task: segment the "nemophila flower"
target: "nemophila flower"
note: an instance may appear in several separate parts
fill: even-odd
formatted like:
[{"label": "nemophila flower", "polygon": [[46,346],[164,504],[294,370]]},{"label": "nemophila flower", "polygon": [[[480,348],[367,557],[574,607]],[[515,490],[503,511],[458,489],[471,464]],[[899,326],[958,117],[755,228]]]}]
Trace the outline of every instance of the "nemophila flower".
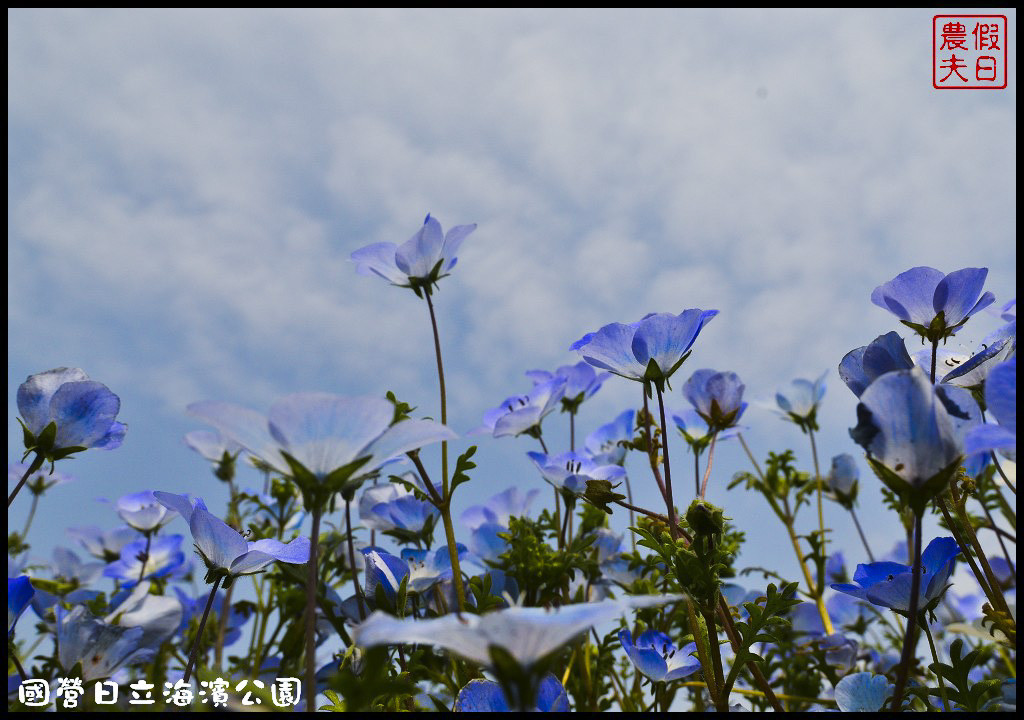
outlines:
[{"label": "nemophila flower", "polygon": [[869,461],[885,483],[899,493],[907,488],[939,490],[945,485],[963,457],[963,426],[958,426],[957,421],[967,421],[979,413],[965,390],[947,386],[933,386],[922,370],[916,368],[887,373],[876,380],[862,393],[857,410],[859,424],[850,431],[851,437],[867,451]]},{"label": "nemophila flower", "polygon": [[931,342],[935,342],[955,334],[971,315],[989,305],[995,300],[991,292],[982,292],[988,268],[965,268],[946,275],[936,269],[928,267],[915,267],[898,275],[892,280],[878,287],[872,292],[871,301],[878,306],[891,312],[898,317],[900,321]]},{"label": "nemophila flower", "polygon": [[181,567],[185,561],[185,555],[181,550],[181,544],[184,538],[180,534],[154,537],[147,545],[146,539],[140,538],[125,545],[122,549],[120,559],[107,565],[103,573],[107,577],[115,578],[130,587],[139,582],[140,578],[147,579],[166,577]]},{"label": "nemophila flower", "polygon": [[207,422],[279,472],[292,477],[307,496],[325,499],[337,492],[355,492],[347,481],[375,470],[392,458],[431,443],[454,439],[458,436],[445,426],[432,420],[408,419],[394,422],[395,406],[386,399],[374,397],[345,397],[321,393],[301,393],[286,396],[273,404],[267,416],[247,408],[227,403],[203,402],[189,405],[189,413]]},{"label": "nemophila flower", "polygon": [[75,552],[63,547],[56,547],[53,551],[53,565],[54,577],[74,586],[85,587],[92,585],[100,576],[104,567],[102,563],[92,562],[83,562]]},{"label": "nemophila flower", "polygon": [[382,587],[386,597],[393,603],[396,599],[397,593],[403,579],[409,576],[410,570],[408,564],[401,558],[386,552],[379,547],[366,547],[361,550],[364,558],[364,592],[367,598],[375,598],[378,586]]},{"label": "nemophila flower", "polygon": [[144,631],[139,644],[144,647],[157,647],[167,640],[174,636],[181,623],[184,612],[183,603],[176,598],[165,595],[155,595],[150,593],[151,583],[145,581],[134,586],[130,591],[123,590],[111,599],[112,611],[104,618],[104,622],[125,627],[141,627]]},{"label": "nemophila flower", "polygon": [[186,433],[184,440],[187,446],[212,463],[216,464],[221,462],[225,454],[235,457],[241,450],[241,446],[236,442],[223,436],[219,432],[202,430],[197,430]]},{"label": "nemophila flower", "polygon": [[123,521],[136,530],[143,533],[152,533],[172,520],[174,516],[173,512],[159,502],[154,495],[153,491],[144,491],[125,495],[119,498],[116,503],[117,512]]},{"label": "nemophila flower", "polygon": [[[397,483],[388,483],[365,488],[358,504],[359,517],[365,527],[382,532],[401,531],[412,533],[420,533],[428,526],[432,527],[439,515],[439,510],[426,500],[419,500],[412,491]],[[406,473],[404,477],[415,485],[419,484],[414,474]]]},{"label": "nemophila flower", "polygon": [[17,621],[28,606],[35,593],[28,576],[22,575],[15,578],[8,578],[8,635],[12,634]]},{"label": "nemophila flower", "polygon": [[536,385],[554,380],[558,378],[564,378],[566,382],[564,395],[562,399],[563,409],[570,412],[575,412],[581,403],[595,394],[604,382],[610,377],[610,373],[598,373],[587,363],[582,361],[573,365],[560,366],[554,373],[541,370],[533,370],[526,373]]},{"label": "nemophila flower", "polygon": [[377,611],[353,630],[353,642],[362,647],[395,644],[423,644],[443,648],[473,662],[487,666],[492,664],[489,647],[499,647],[525,668],[530,667],[593,626],[616,618],[632,609],[657,606],[681,600],[679,595],[627,596],[620,599],[563,606],[553,609],[517,606],[480,615],[462,615],[452,614],[429,620],[401,619]]},{"label": "nemophila flower", "polygon": [[[708,447],[713,433],[707,423],[694,408],[687,408],[671,414],[672,419],[683,438],[695,453],[701,453]],[[736,436],[739,432],[737,426],[718,432],[717,440],[722,441]]]},{"label": "nemophila flower", "polygon": [[515,436],[525,433],[539,435],[542,419],[556,409],[560,400],[564,397],[566,384],[565,378],[556,377],[550,380],[536,384],[530,392],[525,395],[509,397],[498,406],[485,412],[482,424],[468,434],[489,434],[494,437]]},{"label": "nemophila flower", "polygon": [[129,526],[121,526],[109,531],[104,531],[94,526],[89,527],[69,528],[66,533],[74,539],[91,555],[107,563],[112,562],[119,557],[124,546],[138,538],[138,532]]},{"label": "nemophila flower", "polygon": [[518,487],[513,486],[502,492],[491,497],[482,505],[475,505],[468,508],[461,514],[461,520],[469,529],[474,529],[485,523],[494,523],[508,529],[510,517],[522,517],[527,515],[529,508],[539,491],[535,489],[521,493]]},{"label": "nemophila flower", "polygon": [[670,682],[687,677],[700,669],[700,661],[692,654],[696,652],[696,643],[691,643],[678,650],[667,634],[653,630],[648,630],[640,634],[634,641],[628,629],[621,629],[618,634],[621,645],[638,671],[654,682]]},{"label": "nemophila flower", "polygon": [[[74,480],[73,476],[56,470],[38,469],[28,477],[26,484],[30,491],[38,495],[51,488]],[[10,463],[8,476],[9,482],[18,483],[30,468],[29,463]]]},{"label": "nemophila flower", "polygon": [[[909,611],[911,588],[913,577],[910,566],[895,562],[883,561],[867,564],[859,564],[853,576],[854,584],[832,584],[832,588],[838,591],[905,614]],[[935,605],[949,585],[949,579],[953,571],[956,557],[961,551],[952,537],[940,537],[932,540],[924,550],[921,557],[921,595],[920,608],[925,609]]]},{"label": "nemophila flower", "polygon": [[456,253],[466,237],[477,228],[476,224],[454,226],[444,235],[440,223],[428,214],[423,225],[415,235],[400,246],[389,242],[373,243],[353,252],[350,259],[357,264],[357,274],[379,276],[398,286],[411,288],[419,294],[423,290],[430,293],[431,287],[448,274],[457,262]]},{"label": "nemophila flower", "polygon": [[914,362],[907,350],[903,339],[895,332],[890,332],[876,338],[869,345],[854,349],[845,355],[839,366],[839,375],[844,382],[857,397],[861,396],[866,388],[876,379],[886,373],[897,370],[907,370],[914,367]]},{"label": "nemophila flower", "polygon": [[1016,435],[1016,356],[1002,363],[991,371],[985,383],[984,392],[986,406],[998,425],[988,424],[979,425],[969,430],[965,440],[966,452],[971,456],[996,450],[1015,461]]},{"label": "nemophila flower", "polygon": [[[183,638],[193,620],[198,624],[206,605],[209,601],[209,592],[200,592],[198,596],[192,597],[179,588],[174,587],[175,594],[182,607],[182,615],[174,634]],[[242,629],[255,612],[253,606],[248,603],[236,603],[231,605],[227,616],[224,637],[224,646],[228,647],[241,638]],[[223,606],[225,591],[218,590],[211,606],[211,617],[219,619]]]},{"label": "nemophila flower", "polygon": [[682,392],[712,432],[719,432],[735,425],[747,406],[742,397],[745,386],[734,372],[720,372],[710,369],[702,369],[696,371],[683,386]]},{"label": "nemophila flower", "polygon": [[201,499],[191,500],[188,496],[156,491],[156,499],[178,513],[189,525],[194,541],[196,550],[207,566],[206,582],[212,583],[219,578],[223,578],[223,587],[227,589],[237,576],[255,574],[276,560],[292,564],[303,564],[309,561],[310,540],[305,537],[299,537],[286,544],[273,538],[262,539],[254,542],[248,541],[238,532],[210,513]]},{"label": "nemophila flower", "polygon": [[612,323],[584,336],[569,348],[578,351],[587,363],[629,379],[644,382],[653,382],[661,388],[684,361],[703,326],[718,314],[717,310],[686,309],[677,316],[669,313],[649,314],[639,321],[631,324]]},{"label": "nemophila flower", "polygon": [[109,625],[89,613],[84,606],[78,605],[68,612],[59,604],[56,609],[58,658],[62,669],[68,671],[80,664],[82,671],[80,676],[84,682],[107,678],[123,667],[145,663],[151,660],[156,654],[156,648],[142,646],[141,642],[145,632],[142,627],[128,627]]},{"label": "nemophila flower", "polygon": [[776,402],[784,418],[795,423],[805,432],[818,429],[816,418],[817,410],[826,390],[825,381],[828,371],[813,381],[801,378],[793,380],[787,387],[776,393]]},{"label": "nemophila flower", "polygon": [[1016,321],[1016,299],[1014,298],[1003,305],[1000,309],[1000,318],[1006,322]]},{"label": "nemophila flower", "polygon": [[584,440],[584,449],[596,463],[603,465],[611,464],[622,465],[624,461],[627,449],[623,444],[632,440],[636,410],[628,409],[619,414],[614,420],[599,427]]},{"label": "nemophila flower", "polygon": [[[458,692],[453,711],[458,712],[509,712],[514,711],[499,683],[484,679],[473,679]],[[548,672],[539,685],[534,711],[539,712],[569,712],[569,706],[566,691],[556,676]]]},{"label": "nemophila flower", "polygon": [[[969,356],[940,354],[937,360],[938,374],[937,378],[940,382],[970,389],[981,389],[991,371],[1000,364],[1016,354],[1016,333],[1015,320],[987,335],[980,343],[976,351]],[[983,394],[978,392],[975,398],[983,398]],[[917,360],[923,366],[924,358]],[[922,351],[921,356],[927,351]]]},{"label": "nemophila flower", "polygon": [[[64,367],[32,375],[18,388],[17,402],[25,433],[26,449],[38,451],[49,459],[57,459],[87,448],[112,449],[119,447],[123,441],[127,426],[115,420],[120,408],[120,399],[103,384],[90,380],[82,369]],[[46,430],[53,423],[54,430]]]},{"label": "nemophila flower", "polygon": [[591,548],[597,552],[597,560],[602,579],[606,584],[617,583],[628,587],[637,579],[639,572],[630,569],[630,564],[625,554],[627,548],[622,534],[618,534],[608,528],[598,528],[592,532],[596,538]]},{"label": "nemophila flower", "polygon": [[885,675],[876,675],[870,672],[861,672],[848,675],[839,680],[835,687],[835,699],[840,712],[877,712],[881,710],[885,703],[891,696],[894,690],[894,686]]},{"label": "nemophila flower", "polygon": [[840,503],[847,507],[851,506],[857,496],[859,475],[859,469],[853,456],[847,453],[843,453],[832,458],[831,468],[826,478],[827,485]]},{"label": "nemophila flower", "polygon": [[585,493],[588,480],[606,480],[614,483],[625,478],[626,472],[621,465],[599,465],[585,453],[567,452],[554,457],[536,452],[528,452],[527,454],[535,464],[545,480],[558,489],[579,495]]}]

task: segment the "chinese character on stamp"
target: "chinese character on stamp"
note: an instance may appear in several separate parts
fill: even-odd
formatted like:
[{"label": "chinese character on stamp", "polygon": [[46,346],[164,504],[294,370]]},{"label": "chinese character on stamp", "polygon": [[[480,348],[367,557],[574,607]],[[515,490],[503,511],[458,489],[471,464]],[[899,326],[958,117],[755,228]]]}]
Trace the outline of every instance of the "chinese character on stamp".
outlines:
[{"label": "chinese character on stamp", "polygon": [[1003,15],[935,15],[933,19],[933,87],[937,89],[1001,89],[1007,87],[1007,17]]}]

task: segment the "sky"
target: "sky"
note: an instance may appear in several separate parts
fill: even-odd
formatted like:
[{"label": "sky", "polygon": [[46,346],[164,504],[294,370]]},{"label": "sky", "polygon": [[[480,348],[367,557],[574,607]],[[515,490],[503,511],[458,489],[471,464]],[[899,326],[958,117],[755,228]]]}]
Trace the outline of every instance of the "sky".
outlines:
[{"label": "sky", "polygon": [[[862,457],[848,436],[857,403],[835,372],[843,354],[900,325],[869,301],[872,289],[912,266],[991,268],[986,285],[1000,305],[1016,296],[1016,23],[1009,10],[1009,88],[953,92],[931,87],[932,10],[692,10],[571,11],[427,10],[14,10],[8,12],[8,460],[21,457],[15,391],[29,374],[61,366],[80,367],[119,394],[128,434],[121,449],[86,452],[60,467],[78,478],[44,497],[30,542],[45,557],[73,525],[115,526],[116,514],[96,500],[150,488],[202,495],[214,507],[227,493],[181,436],[202,426],[184,412],[194,400],[224,400],[266,411],[275,399],[299,390],[379,396],[390,389],[424,415],[437,416],[437,382],[427,307],[410,292],[355,273],[348,254],[371,241],[404,242],[431,212],[445,227],[478,222],[435,298],[448,380],[449,423],[460,435],[479,424],[483,411],[530,387],[524,371],[577,362],[569,344],[606,323],[695,307],[722,311],[701,334],[668,399],[670,408],[686,406],[679,389],[691,371],[705,367],[738,372],[751,400],[769,401],[788,380],[829,372],[818,441],[823,466],[840,451]],[[763,500],[725,486],[748,462],[732,440],[717,452],[709,493],[749,535],[740,565],[769,565],[797,578],[780,524],[765,519]],[[527,455],[535,440],[462,437],[454,447],[480,444],[474,479],[456,495],[455,513],[511,486],[545,488]],[[754,403],[744,417],[745,435],[758,456],[790,446],[810,471],[807,437]],[[582,409],[580,437],[639,401],[639,385],[615,377]],[[877,554],[903,535],[894,514],[881,511],[879,484],[861,460],[862,511]],[[850,564],[865,560],[849,520],[834,506],[826,516]],[[660,507],[649,473],[637,457],[628,464],[639,504]],[[1000,321],[984,312],[950,343],[969,349]],[[566,416],[552,415],[544,428],[553,452],[568,449]],[[680,439],[670,443],[674,467],[693,468]],[[8,518],[18,528],[30,503],[19,498]]]}]

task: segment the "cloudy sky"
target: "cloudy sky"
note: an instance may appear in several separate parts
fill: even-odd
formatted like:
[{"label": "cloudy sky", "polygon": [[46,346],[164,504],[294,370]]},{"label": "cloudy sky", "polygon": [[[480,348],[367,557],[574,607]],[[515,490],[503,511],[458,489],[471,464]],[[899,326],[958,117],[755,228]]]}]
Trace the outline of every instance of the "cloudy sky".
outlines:
[{"label": "cloudy sky", "polygon": [[[460,434],[478,424],[482,411],[530,386],[522,372],[577,361],[568,344],[605,323],[694,307],[719,309],[681,373],[707,366],[739,372],[752,399],[767,399],[788,379],[830,373],[819,446],[824,459],[855,448],[847,436],[856,404],[834,371],[842,355],[898,324],[868,300],[872,288],[911,266],[991,268],[987,286],[1001,303],[1015,296],[1016,24],[1009,12],[1009,86],[1006,90],[949,92],[931,88],[931,11],[79,11],[8,11],[9,458],[20,455],[15,390],[28,374],[63,365],[81,367],[120,395],[129,433],[121,450],[87,453],[62,467],[80,479],[45,498],[33,544],[46,552],[70,524],[114,525],[113,513],[93,500],[149,487],[223,498],[224,492],[180,437],[198,425],[183,413],[189,402],[216,398],[265,409],[280,395],[304,390],[380,395],[390,388],[425,414],[437,413],[436,380],[426,306],[411,293],[354,273],[348,254],[371,241],[403,242],[431,211],[444,225],[479,223],[437,297],[449,381],[450,423]],[[749,533],[748,563],[780,565],[782,536],[755,498],[723,488],[746,460],[724,443],[710,492]],[[536,444],[525,438],[482,441],[479,470],[455,502],[459,509],[509,486],[543,487],[524,453]],[[809,468],[806,439],[765,410],[749,410],[746,434],[758,453],[793,446]],[[615,378],[583,409],[582,434],[639,401],[639,386]],[[901,535],[894,516],[878,514],[878,483],[867,477],[862,494],[877,549]],[[847,518],[832,512],[838,539],[854,562],[862,559]],[[649,476],[635,459],[630,464],[642,503],[657,505]],[[979,339],[999,322],[988,314],[972,321],[957,344]],[[563,417],[551,416],[552,449],[567,449]],[[679,441],[671,447],[678,467],[690,467]],[[19,501],[10,521],[18,523],[29,503]]]}]

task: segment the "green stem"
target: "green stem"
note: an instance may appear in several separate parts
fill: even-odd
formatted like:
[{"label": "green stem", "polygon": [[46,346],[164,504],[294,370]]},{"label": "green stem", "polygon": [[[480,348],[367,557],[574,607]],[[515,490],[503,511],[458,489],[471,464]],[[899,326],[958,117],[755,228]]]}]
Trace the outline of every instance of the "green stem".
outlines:
[{"label": "green stem", "polygon": [[713,611],[707,608],[700,608],[707,630],[715,677],[715,684],[719,691],[718,701],[716,705],[719,712],[728,712],[728,694],[725,690],[725,680],[717,627]]},{"label": "green stem", "polygon": [[673,540],[677,538],[677,516],[673,500],[673,496],[669,452],[667,440],[668,439],[666,417],[664,406],[662,389],[659,384],[655,384],[658,399],[662,441],[663,459],[665,469],[664,480],[665,478],[666,502],[670,523],[670,530]]},{"label": "green stem", "polygon": [[694,455],[695,498],[700,495],[700,471],[699,462],[700,454],[695,448],[693,449]]},{"label": "green stem", "polygon": [[[825,529],[823,515],[823,479],[821,475],[813,430],[808,426],[808,433],[811,446],[816,480],[817,500],[817,509],[819,526],[819,530],[821,538],[821,553],[823,557],[827,557],[827,537],[825,533]],[[821,592],[824,593],[824,583],[822,582]]]},{"label": "green stem", "polygon": [[712,435],[712,436],[709,446],[709,456],[703,481],[700,490],[700,499],[703,501],[705,497],[707,486],[709,481],[712,468],[715,445],[716,447],[717,432]]},{"label": "green stem", "polygon": [[665,485],[658,465],[657,450],[651,429],[650,416],[646,387],[642,385],[643,404],[645,431],[647,439],[647,450],[649,462],[659,490],[664,501],[668,502]]},{"label": "green stem", "polygon": [[[424,293],[428,307],[433,335],[439,384],[440,400],[440,415],[442,424],[447,424],[447,414],[446,391],[440,342],[435,313],[432,302],[429,286]],[[447,441],[442,441],[441,447],[442,455],[442,495],[446,500],[448,497],[448,452]]]},{"label": "green stem", "polygon": [[33,493],[33,498],[29,513],[23,530],[21,534],[22,540],[26,539],[29,530],[37,508],[38,502],[40,495]]},{"label": "green stem", "polygon": [[137,583],[141,583],[145,575],[146,567],[148,563],[149,556],[149,552],[151,545],[152,531],[148,531],[145,533],[146,537],[146,545],[144,550],[138,579],[137,578]]},{"label": "green stem", "polygon": [[[305,633],[306,671],[305,678],[307,702],[307,708],[311,709],[315,708],[316,685],[315,681],[316,669],[315,646],[316,604],[318,574],[318,549],[322,508],[315,504],[312,510],[312,527],[310,539],[310,554],[308,563],[307,588],[307,600],[305,612]],[[356,569],[352,568],[353,575]]]},{"label": "green stem", "polygon": [[1016,489],[1003,470],[994,451],[990,452],[994,465],[1004,482],[1011,491],[1016,495]]},{"label": "green stem", "polygon": [[215,664],[218,670],[222,668],[223,651],[226,628],[230,615],[231,601],[234,585],[232,585],[226,589],[218,619],[218,629],[215,647]]},{"label": "green stem", "polygon": [[[934,641],[931,630],[927,622],[922,619],[921,624],[925,632],[928,642],[933,661],[937,665],[939,662]],[[947,696],[945,684],[942,675],[936,674],[940,690],[940,694],[942,699],[945,712],[951,712]]]},{"label": "green stem", "polygon": [[365,619],[366,615],[365,599],[358,578],[355,560],[353,537],[351,526],[350,500],[345,500],[345,507],[346,533],[348,556],[354,590],[359,610],[361,620]]},{"label": "green stem", "polygon": [[870,562],[874,562],[875,561],[874,557],[855,511],[851,505],[849,511],[867,554]]},{"label": "green stem", "polygon": [[784,513],[778,506],[773,498],[766,496],[771,506],[785,526],[808,588],[808,593],[815,601],[826,635],[834,634],[834,629],[823,600],[823,592],[813,580],[802,553],[793,525],[793,519],[788,506],[788,501],[784,501],[786,504]]},{"label": "green stem", "polygon": [[911,592],[908,613],[908,621],[892,703],[890,709],[895,712],[899,712],[901,707],[903,694],[909,674],[909,669],[915,655],[917,636],[917,627],[922,569],[921,560],[921,544],[923,515],[922,511],[916,511],[915,516],[913,562],[911,568],[912,575]]},{"label": "green stem", "polygon": [[465,593],[456,543],[454,528],[449,503],[439,509],[442,517],[453,575],[453,582],[455,589],[458,608],[459,613],[465,612],[466,606]]},{"label": "green stem", "polygon": [[8,507],[9,509],[15,498],[30,476],[36,472],[42,465],[44,461],[44,457],[41,453],[37,453],[36,456],[20,480],[18,484],[9,496],[8,503]]},{"label": "green stem", "polygon": [[183,681],[187,684],[195,667],[206,623],[216,592],[220,585],[223,577],[218,577],[214,583],[212,588],[196,635],[191,653],[183,677]]}]

